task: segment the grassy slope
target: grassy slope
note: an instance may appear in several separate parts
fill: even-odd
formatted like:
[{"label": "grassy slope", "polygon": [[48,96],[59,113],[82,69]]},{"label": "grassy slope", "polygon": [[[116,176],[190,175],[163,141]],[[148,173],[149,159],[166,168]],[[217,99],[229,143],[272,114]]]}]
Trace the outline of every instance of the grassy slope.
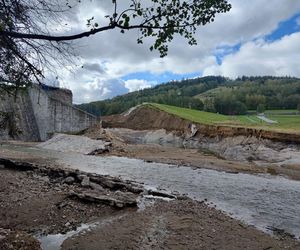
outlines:
[{"label": "grassy slope", "polygon": [[212,113],[201,111],[189,109],[166,105],[158,104],[149,104],[163,111],[176,115],[185,119],[204,124],[213,125],[243,126],[248,127],[253,127],[268,130],[273,130],[277,131],[286,132],[300,133],[300,115],[272,115],[266,116],[269,118],[278,122],[277,124],[269,124],[259,119],[255,115],[235,116],[228,116]]}]

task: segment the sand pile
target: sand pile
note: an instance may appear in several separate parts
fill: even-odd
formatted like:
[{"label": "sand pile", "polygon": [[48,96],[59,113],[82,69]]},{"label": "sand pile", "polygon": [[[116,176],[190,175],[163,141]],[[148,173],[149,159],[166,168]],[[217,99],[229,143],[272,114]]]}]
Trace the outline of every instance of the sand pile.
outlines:
[{"label": "sand pile", "polygon": [[45,149],[61,151],[62,152],[75,152],[84,154],[88,154],[94,151],[99,150],[105,150],[110,143],[100,140],[94,140],[84,136],[79,136],[63,134],[55,134],[52,138],[45,142],[38,144],[37,147]]}]

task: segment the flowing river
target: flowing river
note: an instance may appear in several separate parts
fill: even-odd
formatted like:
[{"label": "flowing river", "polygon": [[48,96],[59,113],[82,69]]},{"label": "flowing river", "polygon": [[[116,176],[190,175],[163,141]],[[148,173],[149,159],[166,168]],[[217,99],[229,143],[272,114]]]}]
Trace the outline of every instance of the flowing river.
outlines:
[{"label": "flowing river", "polygon": [[300,182],[278,177],[266,175],[233,174],[205,169],[198,169],[194,170],[188,167],[180,167],[172,165],[153,163],[147,163],[141,160],[118,157],[104,157],[88,156],[76,154],[63,154],[56,160],[60,163],[72,168],[88,172],[108,175],[142,183],[148,187],[159,188],[170,192],[175,191],[197,200],[202,200],[206,199],[233,217],[239,219],[264,231],[271,227],[282,229],[299,237],[300,235]]},{"label": "flowing river", "polygon": [[231,216],[265,231],[272,227],[285,230],[299,238],[300,234],[300,182],[287,179],[282,177],[266,175],[232,174],[213,170],[203,169],[194,169],[187,167],[180,167],[172,165],[153,163],[148,163],[141,160],[118,157],[101,157],[84,155],[76,153],[67,153],[45,150],[34,148],[19,147],[15,146],[14,150],[26,152],[37,156],[51,158],[56,162],[70,168],[93,173],[108,175],[142,183],[148,188],[158,188],[170,192],[174,191],[188,196],[197,200],[202,200],[206,199]]}]

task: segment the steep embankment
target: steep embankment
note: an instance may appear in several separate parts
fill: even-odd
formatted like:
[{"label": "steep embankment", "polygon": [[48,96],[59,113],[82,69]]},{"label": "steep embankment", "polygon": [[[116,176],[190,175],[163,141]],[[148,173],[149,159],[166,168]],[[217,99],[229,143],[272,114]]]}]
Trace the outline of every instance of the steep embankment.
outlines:
[{"label": "steep embankment", "polygon": [[210,138],[215,137],[219,137],[223,138],[240,136],[251,137],[255,137],[259,139],[267,139],[275,141],[293,143],[300,143],[300,134],[286,133],[274,131],[269,131],[261,129],[238,126],[214,125],[208,125],[191,121],[169,113],[162,111],[151,105],[141,105],[122,115],[115,115],[103,117],[103,127],[127,128],[137,130],[147,130],[164,129],[170,132],[174,132],[178,135],[189,134],[191,130],[191,124],[195,125],[199,135]]}]

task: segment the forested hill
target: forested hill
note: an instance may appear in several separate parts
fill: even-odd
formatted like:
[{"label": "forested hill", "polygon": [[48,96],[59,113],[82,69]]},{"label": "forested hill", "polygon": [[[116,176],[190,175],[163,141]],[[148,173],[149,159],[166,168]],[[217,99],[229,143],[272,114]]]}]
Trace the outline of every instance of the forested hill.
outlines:
[{"label": "forested hill", "polygon": [[96,115],[106,115],[122,113],[129,108],[145,102],[151,102],[164,104],[226,114],[245,114],[247,110],[282,109],[295,109],[300,108],[300,78],[266,76],[262,77],[243,77],[232,80],[219,76],[208,76],[198,78],[175,81],[155,86],[155,87],[133,92],[107,100],[78,105],[78,107]]}]

